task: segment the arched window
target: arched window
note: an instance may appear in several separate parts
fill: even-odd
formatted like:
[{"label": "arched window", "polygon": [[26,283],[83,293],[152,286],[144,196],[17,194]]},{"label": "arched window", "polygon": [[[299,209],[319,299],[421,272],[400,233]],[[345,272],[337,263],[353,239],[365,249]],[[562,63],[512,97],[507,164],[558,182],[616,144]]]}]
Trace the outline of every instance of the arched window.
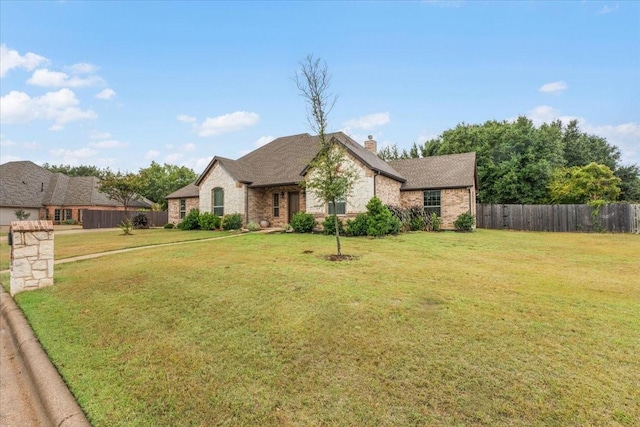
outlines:
[{"label": "arched window", "polygon": [[224,215],[224,189],[219,187],[212,190],[212,213],[221,217]]}]

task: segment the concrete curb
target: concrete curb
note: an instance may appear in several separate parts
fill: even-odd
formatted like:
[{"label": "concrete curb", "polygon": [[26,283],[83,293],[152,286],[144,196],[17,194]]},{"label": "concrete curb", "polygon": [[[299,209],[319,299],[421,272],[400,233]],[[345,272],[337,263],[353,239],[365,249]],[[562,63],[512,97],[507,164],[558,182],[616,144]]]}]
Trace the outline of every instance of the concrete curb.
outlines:
[{"label": "concrete curb", "polygon": [[6,328],[17,350],[16,357],[24,369],[25,374],[24,378],[31,393],[36,399],[36,407],[38,418],[46,425],[61,427],[90,427],[91,425],[82,410],[43,349],[21,311],[13,299],[4,289],[0,286],[0,315],[6,323]]}]

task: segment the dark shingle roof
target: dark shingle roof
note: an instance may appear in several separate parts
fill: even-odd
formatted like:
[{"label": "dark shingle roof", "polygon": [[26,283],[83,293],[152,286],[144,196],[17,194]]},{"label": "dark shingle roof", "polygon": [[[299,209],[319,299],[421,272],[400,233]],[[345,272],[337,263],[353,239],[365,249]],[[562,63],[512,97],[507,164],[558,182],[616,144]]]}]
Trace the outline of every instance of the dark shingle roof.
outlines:
[{"label": "dark shingle roof", "polygon": [[[320,149],[320,141],[318,137],[306,133],[281,137],[251,152],[235,161],[230,159],[215,157],[195,183],[199,185],[217,161],[237,181],[247,183],[252,187],[258,187],[293,184],[297,183],[304,179],[304,174],[308,165],[316,156]],[[341,143],[352,155],[360,160],[371,169],[404,183],[404,178],[382,160],[342,132],[337,132],[325,135],[327,140],[335,139]]]},{"label": "dark shingle roof", "polygon": [[166,196],[167,199],[190,198],[195,197],[199,197],[199,189],[193,182],[181,188]]},{"label": "dark shingle roof", "polygon": [[14,162],[10,162],[0,165],[0,206],[13,207],[28,207],[37,208],[42,206],[42,202],[49,185],[53,173],[29,161],[18,161]]},{"label": "dark shingle roof", "polygon": [[421,158],[391,161],[388,163],[392,168],[406,178],[406,182],[402,185],[401,190],[409,190],[470,187],[477,184],[476,169],[476,156],[474,152],[468,153],[437,156]]},{"label": "dark shingle roof", "polygon": [[[121,206],[121,203],[114,201],[98,190],[99,180],[95,177],[70,177],[61,173],[54,173],[29,161],[8,162],[0,166],[0,206],[17,207],[68,206]],[[141,198],[131,203],[132,207],[150,208],[150,203]]]}]

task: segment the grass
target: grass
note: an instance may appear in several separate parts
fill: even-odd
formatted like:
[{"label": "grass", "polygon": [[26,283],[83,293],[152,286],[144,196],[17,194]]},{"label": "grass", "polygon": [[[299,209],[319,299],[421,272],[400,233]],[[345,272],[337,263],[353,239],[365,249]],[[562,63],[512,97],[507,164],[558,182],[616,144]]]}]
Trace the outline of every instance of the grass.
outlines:
[{"label": "grass", "polygon": [[344,252],[358,257],[350,262],[328,262],[322,257],[336,249],[332,237],[304,235],[247,235],[237,238],[155,249],[56,266],[56,286],[15,296],[50,356],[95,426],[225,425],[633,425],[640,417],[640,262],[640,238],[634,235],[525,233],[481,230],[475,233],[418,233],[383,239],[344,239]]},{"label": "grass", "polygon": [[[106,231],[91,231],[69,234],[54,234],[55,260],[78,256],[121,249],[175,242],[205,239],[229,234],[229,232],[204,231],[202,230],[186,232],[175,229],[149,229],[133,230],[132,235],[124,236],[120,229],[110,229]],[[10,269],[10,247],[4,239],[0,244],[0,270]]]}]

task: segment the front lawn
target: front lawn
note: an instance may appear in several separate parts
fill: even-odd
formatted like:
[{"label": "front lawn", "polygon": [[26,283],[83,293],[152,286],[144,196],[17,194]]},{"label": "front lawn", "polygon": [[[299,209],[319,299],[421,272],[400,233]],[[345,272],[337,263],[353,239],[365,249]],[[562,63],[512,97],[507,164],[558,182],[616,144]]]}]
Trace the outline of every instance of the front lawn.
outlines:
[{"label": "front lawn", "polygon": [[54,287],[15,296],[41,341],[95,426],[235,425],[633,425],[640,417],[640,237],[635,235],[526,233],[480,230],[475,233],[419,233],[375,240],[354,237],[343,241],[343,253],[358,256],[349,262],[328,262],[323,256],[335,250],[333,237],[287,234],[251,234],[236,238],[159,248],[56,266]]},{"label": "front lawn", "polygon": [[[109,229],[107,230],[85,231],[68,234],[57,234],[54,230],[54,255],[56,260],[78,256],[121,249],[183,241],[197,240],[223,236],[230,232],[208,231],[201,230],[187,232],[176,229],[147,229],[133,230],[131,235],[125,236],[120,229]],[[10,247],[6,239],[0,242],[0,270],[10,269]]]}]

